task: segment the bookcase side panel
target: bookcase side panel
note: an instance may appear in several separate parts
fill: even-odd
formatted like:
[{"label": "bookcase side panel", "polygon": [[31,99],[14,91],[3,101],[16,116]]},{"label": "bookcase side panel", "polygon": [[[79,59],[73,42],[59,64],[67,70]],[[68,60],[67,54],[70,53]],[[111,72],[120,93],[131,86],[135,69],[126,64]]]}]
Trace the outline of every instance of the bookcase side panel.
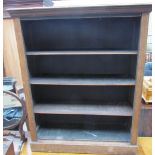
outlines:
[{"label": "bookcase side panel", "polygon": [[17,49],[18,49],[20,65],[21,69],[21,73],[23,84],[25,96],[26,104],[27,114],[29,127],[31,138],[34,142],[35,141],[37,137],[36,134],[36,126],[34,117],[33,108],[33,104],[32,100],[31,91],[29,84],[29,76],[27,67],[27,63],[25,55],[25,51],[23,38],[22,33],[21,27],[20,20],[19,18],[15,18],[14,20],[13,18],[15,32],[16,34]]},{"label": "bookcase side panel", "polygon": [[148,26],[149,14],[147,13],[143,13],[141,17],[140,31],[139,46],[139,51],[137,63],[137,67],[136,82],[134,98],[134,100],[133,104],[134,104],[132,125],[131,132],[131,144],[136,144],[137,142],[138,131],[139,115],[140,117],[141,101],[142,87],[144,71],[145,58],[146,46],[147,40]]}]

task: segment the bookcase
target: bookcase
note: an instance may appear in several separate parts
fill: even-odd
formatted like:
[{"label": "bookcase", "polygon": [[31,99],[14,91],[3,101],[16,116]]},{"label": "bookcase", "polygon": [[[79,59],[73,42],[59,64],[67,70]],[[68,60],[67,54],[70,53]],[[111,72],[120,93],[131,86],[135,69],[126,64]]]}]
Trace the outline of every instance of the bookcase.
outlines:
[{"label": "bookcase", "polygon": [[32,151],[59,152],[92,153],[101,153],[118,155],[132,155],[137,153],[137,145],[138,125],[141,101],[141,96],[143,76],[143,70],[145,59],[146,44],[149,12],[151,11],[151,5],[134,5],[132,6],[93,6],[61,8],[41,8],[9,9],[8,11],[14,19],[14,24],[22,71],[22,75],[26,99],[26,104],[30,129]]}]

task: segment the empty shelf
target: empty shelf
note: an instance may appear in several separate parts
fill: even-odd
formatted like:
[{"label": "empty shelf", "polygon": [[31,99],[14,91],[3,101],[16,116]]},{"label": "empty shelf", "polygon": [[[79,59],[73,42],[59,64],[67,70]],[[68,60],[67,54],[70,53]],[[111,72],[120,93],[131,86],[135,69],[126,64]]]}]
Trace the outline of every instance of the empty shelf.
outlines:
[{"label": "empty shelf", "polygon": [[37,135],[39,139],[54,140],[70,140],[75,141],[73,140],[97,141],[112,141],[116,142],[118,141],[125,142],[129,142],[130,140],[130,135],[129,131],[123,130],[111,130],[113,129],[107,130],[97,130],[79,129],[71,129],[53,128],[39,128],[37,134]]},{"label": "empty shelf", "polygon": [[49,104],[44,103],[40,104],[36,104],[34,107],[34,113],[43,114],[63,114],[80,115],[97,115],[114,116],[132,116],[132,107],[128,104],[130,103],[114,103],[116,104],[108,103],[106,105],[102,104],[98,104],[98,102],[94,102],[94,105],[93,103],[89,104],[87,102],[82,104],[79,104],[79,102],[74,102],[74,104],[68,103],[62,102],[64,103],[59,102],[55,103],[47,103]]},{"label": "empty shelf", "polygon": [[30,79],[30,83],[34,85],[81,85],[88,86],[86,85],[97,86],[122,86],[120,85],[125,86],[130,86],[135,85],[135,81],[134,79],[116,78],[73,78],[57,77],[53,77],[51,78],[32,78]]},{"label": "empty shelf", "polygon": [[111,55],[116,54],[121,55],[121,54],[125,55],[123,54],[130,55],[134,55],[138,54],[138,51],[27,51],[26,55]]}]

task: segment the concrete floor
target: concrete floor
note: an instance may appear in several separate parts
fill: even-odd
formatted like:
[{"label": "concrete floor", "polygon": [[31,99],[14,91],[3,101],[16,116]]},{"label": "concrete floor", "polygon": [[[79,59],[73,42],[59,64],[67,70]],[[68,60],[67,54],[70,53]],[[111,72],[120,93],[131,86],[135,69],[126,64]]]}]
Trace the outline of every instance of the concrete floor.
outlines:
[{"label": "concrete floor", "polygon": [[[140,137],[138,138],[138,142],[139,148],[138,155],[152,155],[152,138],[150,137]],[[47,153],[35,152],[31,153],[31,151],[29,143],[25,143],[21,152],[20,155],[76,155],[76,154],[70,153]],[[78,154],[79,155],[85,155],[83,154]],[[87,155],[89,155],[88,153]]]}]

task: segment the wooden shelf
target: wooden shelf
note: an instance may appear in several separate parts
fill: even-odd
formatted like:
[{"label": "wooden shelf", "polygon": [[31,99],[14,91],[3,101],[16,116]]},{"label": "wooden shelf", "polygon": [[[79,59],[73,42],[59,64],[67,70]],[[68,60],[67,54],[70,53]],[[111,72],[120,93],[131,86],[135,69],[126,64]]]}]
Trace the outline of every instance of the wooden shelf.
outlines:
[{"label": "wooden shelf", "polygon": [[61,114],[78,115],[95,115],[112,116],[132,116],[133,110],[132,112],[132,107],[128,104],[130,103],[113,103],[115,104],[110,103],[105,105],[102,103],[102,105],[96,102],[89,104],[86,102],[82,104],[78,102],[74,102],[74,104],[69,103],[65,102],[56,102],[54,103],[48,103],[36,104],[34,107],[34,113],[41,114]]},{"label": "wooden shelf", "polygon": [[116,141],[125,142],[129,142],[130,140],[130,132],[125,130],[111,130],[113,129],[107,130],[97,130],[79,129],[71,129],[53,128],[39,128],[37,134],[37,135],[39,139],[50,140],[73,140],[73,141],[77,140],[88,141],[86,140],[93,141],[109,141],[118,142]]},{"label": "wooden shelf", "polygon": [[138,51],[27,51],[26,55],[34,56],[39,55],[37,56],[42,55],[137,55],[138,53]]},{"label": "wooden shelf", "polygon": [[74,78],[58,77],[54,77],[50,78],[32,78],[30,79],[30,83],[34,85],[81,85],[88,86],[86,85],[95,86],[133,86],[135,85],[135,81],[134,79],[118,78]]}]

